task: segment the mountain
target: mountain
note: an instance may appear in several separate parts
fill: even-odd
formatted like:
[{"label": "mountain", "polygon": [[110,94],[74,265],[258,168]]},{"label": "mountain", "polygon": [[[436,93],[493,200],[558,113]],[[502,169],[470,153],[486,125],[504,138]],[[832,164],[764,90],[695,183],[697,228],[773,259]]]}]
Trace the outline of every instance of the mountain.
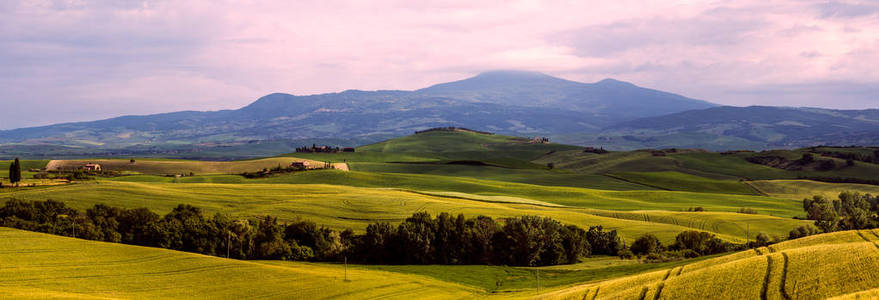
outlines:
[{"label": "mountain", "polygon": [[535,72],[513,71],[491,71],[464,80],[440,84],[416,91],[421,94],[490,103],[534,107],[551,107],[588,113],[594,118],[598,118],[597,122],[610,124],[626,120],[718,106],[705,101],[692,99],[678,95],[640,87],[633,84],[612,79],[606,79],[590,84],[566,80]]},{"label": "mountain", "polygon": [[748,149],[793,148],[822,145],[879,145],[879,109],[857,110],[838,110],[814,108],[773,107],[763,106],[736,107],[725,106],[675,113],[662,116],[644,118],[620,123],[609,127],[595,136],[592,142],[612,144],[619,148],[662,148],[669,147],[702,148],[715,150]]},{"label": "mountain", "polygon": [[205,112],[186,111],[142,116],[127,116],[91,122],[82,122],[0,131],[0,144],[46,144],[72,146],[90,149],[162,147],[189,145],[234,145],[256,141],[283,140],[345,139],[354,144],[381,140],[433,127],[454,126],[471,128],[518,136],[561,135],[598,132],[603,128],[618,122],[714,106],[710,103],[681,96],[638,87],[632,84],[609,79],[590,84],[570,81],[539,73],[514,71],[493,71],[460,81],[436,85],[415,91],[367,91],[349,90],[344,92],[302,96],[278,93],[264,96],[242,109]]}]

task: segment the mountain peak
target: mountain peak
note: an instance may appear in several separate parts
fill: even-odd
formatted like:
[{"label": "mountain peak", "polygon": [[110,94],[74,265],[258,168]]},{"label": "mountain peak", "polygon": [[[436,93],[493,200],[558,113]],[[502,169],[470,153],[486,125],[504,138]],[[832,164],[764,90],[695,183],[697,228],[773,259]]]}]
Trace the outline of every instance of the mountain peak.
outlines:
[{"label": "mountain peak", "polygon": [[497,78],[516,79],[543,78],[553,78],[552,76],[539,72],[534,71],[512,70],[491,70],[489,71],[482,72],[472,78],[489,78],[493,77]]},{"label": "mountain peak", "polygon": [[596,82],[597,85],[614,86],[635,86],[634,84],[627,82],[618,80],[611,78],[605,78],[600,81]]}]

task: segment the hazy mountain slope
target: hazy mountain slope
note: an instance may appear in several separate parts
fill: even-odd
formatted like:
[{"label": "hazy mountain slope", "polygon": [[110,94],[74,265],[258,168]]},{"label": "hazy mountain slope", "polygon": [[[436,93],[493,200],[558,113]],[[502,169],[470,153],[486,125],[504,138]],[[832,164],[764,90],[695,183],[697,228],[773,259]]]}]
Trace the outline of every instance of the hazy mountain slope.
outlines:
[{"label": "hazy mountain slope", "polygon": [[630,83],[609,79],[590,84],[565,80],[534,72],[512,71],[495,71],[483,73],[468,79],[435,85],[415,92],[422,94],[493,103],[497,103],[536,107],[553,107],[591,113],[601,121],[607,120],[608,124],[614,123],[630,119],[712,107],[717,105],[708,102],[688,98],[678,95],[636,86]]},{"label": "hazy mountain slope", "polygon": [[710,107],[709,103],[657,91],[640,88],[630,84],[608,80],[593,84],[578,83],[538,73],[501,71],[484,73],[472,78],[415,91],[350,91],[304,96],[297,96],[279,93],[267,95],[241,109],[209,112],[188,111],[142,116],[128,116],[92,122],[67,123],[48,126],[0,131],[0,143],[50,144],[110,148],[168,144],[177,145],[205,143],[232,143],[259,140],[338,138],[369,142],[409,134],[416,130],[442,126],[457,126],[521,136],[598,132],[602,127],[639,117],[655,116],[668,111],[678,112],[688,109]]},{"label": "hazy mountain slope", "polygon": [[718,107],[701,110],[688,111],[663,116],[646,118],[625,122],[609,127],[594,140],[618,145],[627,143],[636,147],[697,147],[717,150],[739,148],[787,148],[820,145],[879,145],[879,109],[863,110],[836,110],[812,108],[803,108],[752,106],[750,107]]}]

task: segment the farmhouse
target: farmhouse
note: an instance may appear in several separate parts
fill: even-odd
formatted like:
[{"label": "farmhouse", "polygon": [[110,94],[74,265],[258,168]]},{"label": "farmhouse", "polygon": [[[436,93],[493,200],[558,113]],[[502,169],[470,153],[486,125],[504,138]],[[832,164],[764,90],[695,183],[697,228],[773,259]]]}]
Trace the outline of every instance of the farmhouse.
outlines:
[{"label": "farmhouse", "polygon": [[102,169],[100,164],[92,163],[86,163],[82,168],[83,170],[88,171],[101,171]]},{"label": "farmhouse", "polygon": [[294,168],[306,169],[311,165],[306,161],[294,161],[296,162],[292,162],[291,167]]}]

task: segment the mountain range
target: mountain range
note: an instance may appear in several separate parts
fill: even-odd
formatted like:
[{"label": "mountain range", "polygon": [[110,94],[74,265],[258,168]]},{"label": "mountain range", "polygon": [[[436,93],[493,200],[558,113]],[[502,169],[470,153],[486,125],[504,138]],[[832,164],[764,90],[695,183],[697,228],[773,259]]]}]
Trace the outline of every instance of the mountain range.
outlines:
[{"label": "mountain range", "polygon": [[[45,145],[83,149],[165,149],[238,145],[282,140],[282,148],[308,141],[331,141],[337,144],[353,145],[373,142],[433,127],[454,126],[520,136],[549,136],[555,141],[617,149],[656,147],[698,147],[718,150],[746,148],[755,149],[808,146],[819,144],[876,144],[879,139],[879,110],[848,111],[810,108],[754,107],[730,107],[647,88],[612,79],[591,83],[581,83],[534,72],[516,71],[491,71],[463,80],[440,84],[413,91],[371,91],[349,90],[343,92],[301,96],[279,93],[267,95],[240,109],[202,112],[187,111],[141,116],[127,116],[97,121],[60,124],[0,131],[0,143],[6,146]],[[276,147],[271,151],[285,151]]]}]

